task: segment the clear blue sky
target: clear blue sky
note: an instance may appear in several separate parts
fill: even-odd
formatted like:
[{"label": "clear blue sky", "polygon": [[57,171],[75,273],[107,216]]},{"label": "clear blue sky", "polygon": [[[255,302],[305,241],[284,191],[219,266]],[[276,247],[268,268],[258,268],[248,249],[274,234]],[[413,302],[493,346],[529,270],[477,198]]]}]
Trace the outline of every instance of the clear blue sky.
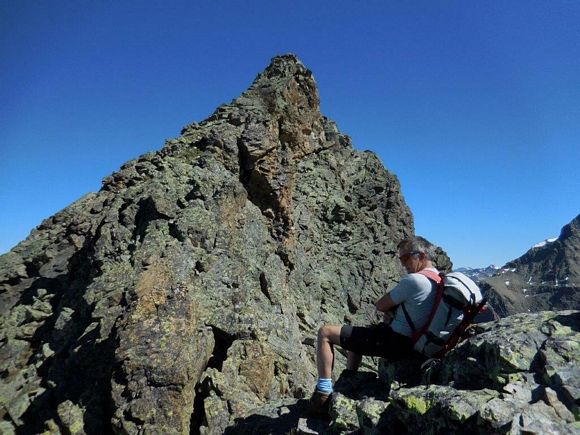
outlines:
[{"label": "clear blue sky", "polygon": [[356,149],[376,151],[388,169],[398,175],[406,199],[415,216],[416,231],[444,247],[458,266],[500,265],[519,256],[537,242],[558,235],[561,227],[580,213],[580,2],[573,0],[486,2],[458,1],[145,1],[80,0],[58,1],[0,0],[0,252],[6,252],[42,221],[86,193],[99,190],[102,179],[130,159],[163,146],[164,139],[178,136],[182,125],[205,119],[217,106],[238,96],[275,55],[293,51],[313,71],[320,90],[323,113],[336,121],[343,132],[352,136]]}]

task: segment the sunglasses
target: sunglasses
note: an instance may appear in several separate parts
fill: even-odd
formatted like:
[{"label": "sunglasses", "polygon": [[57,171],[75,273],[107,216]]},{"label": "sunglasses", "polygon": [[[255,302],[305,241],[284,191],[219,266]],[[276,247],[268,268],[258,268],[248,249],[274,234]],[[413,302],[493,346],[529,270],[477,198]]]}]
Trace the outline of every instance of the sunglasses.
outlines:
[{"label": "sunglasses", "polygon": [[399,256],[401,263],[406,263],[409,259],[410,257],[421,254],[421,252],[417,251],[413,251]]}]

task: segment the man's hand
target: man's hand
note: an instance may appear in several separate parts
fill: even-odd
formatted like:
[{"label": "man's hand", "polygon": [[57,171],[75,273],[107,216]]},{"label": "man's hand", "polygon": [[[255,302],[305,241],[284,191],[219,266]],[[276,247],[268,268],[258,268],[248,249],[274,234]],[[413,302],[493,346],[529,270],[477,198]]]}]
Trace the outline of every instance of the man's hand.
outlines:
[{"label": "man's hand", "polygon": [[383,312],[383,319],[384,323],[389,324],[391,323],[394,318],[394,314],[393,311],[389,310],[390,311]]}]

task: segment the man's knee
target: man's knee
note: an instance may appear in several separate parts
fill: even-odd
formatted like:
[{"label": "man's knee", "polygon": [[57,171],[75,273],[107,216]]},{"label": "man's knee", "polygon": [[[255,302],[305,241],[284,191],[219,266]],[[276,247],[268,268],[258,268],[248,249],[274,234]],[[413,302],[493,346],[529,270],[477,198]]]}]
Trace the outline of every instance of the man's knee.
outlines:
[{"label": "man's knee", "polygon": [[341,325],[324,325],[318,329],[318,340],[326,340],[334,344],[340,344],[340,335]]}]

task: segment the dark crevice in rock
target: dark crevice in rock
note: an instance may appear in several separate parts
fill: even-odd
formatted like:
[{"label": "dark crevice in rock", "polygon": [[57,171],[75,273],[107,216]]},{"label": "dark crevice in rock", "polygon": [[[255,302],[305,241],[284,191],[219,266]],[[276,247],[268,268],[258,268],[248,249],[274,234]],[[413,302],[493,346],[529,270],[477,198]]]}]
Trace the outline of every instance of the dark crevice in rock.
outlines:
[{"label": "dark crevice in rock", "polygon": [[217,370],[221,370],[224,362],[227,357],[228,350],[236,339],[234,336],[224,331],[219,328],[212,325],[209,325],[212,329],[214,336],[214,341],[215,343],[211,358],[209,360],[207,366],[209,368],[216,368]]},{"label": "dark crevice in rock", "polygon": [[29,277],[36,277],[40,275],[40,269],[43,265],[49,261],[49,258],[45,255],[41,256],[33,259],[32,261],[25,263],[26,272]]},{"label": "dark crevice in rock", "polygon": [[[21,281],[21,278],[19,277],[12,277],[8,279],[8,280],[0,282],[1,285],[14,286],[18,285]],[[0,290],[0,294],[5,292],[7,290],[1,289]]]},{"label": "dark crevice in rock", "polygon": [[286,249],[285,249],[281,246],[280,245],[276,251],[276,253],[282,261],[283,263],[289,271],[293,271],[294,269],[294,264],[292,260],[290,258],[289,254]]},{"label": "dark crevice in rock", "polygon": [[202,273],[206,271],[206,267],[202,261],[197,260],[195,264],[195,269],[198,274]]},{"label": "dark crevice in rock", "polygon": [[198,199],[205,200],[205,199],[204,195],[200,192],[198,187],[196,186],[188,193],[186,195],[184,199],[187,201],[192,201],[196,199]]},{"label": "dark crevice in rock", "polygon": [[[546,371],[545,362],[542,356],[541,347],[535,355],[530,365],[530,370],[534,375],[534,380],[539,384],[544,384],[549,377]],[[541,346],[543,347],[546,342]]]},{"label": "dark crevice in rock", "polygon": [[195,396],[193,410],[190,421],[190,435],[199,435],[201,427],[207,424],[205,413],[205,399],[209,396],[210,388],[210,379],[206,377],[203,381],[198,383],[195,387]]},{"label": "dark crevice in rock", "polygon": [[[264,214],[269,208],[272,212],[278,208],[277,199],[275,193],[264,175],[255,170],[255,163],[252,159],[245,145],[241,142],[238,144],[239,152],[240,174],[239,179],[246,189],[248,193],[249,200],[257,206]],[[271,219],[275,216],[266,216]]]},{"label": "dark crevice in rock", "polygon": [[[210,395],[210,378],[206,377],[195,386],[195,395],[193,411],[190,422],[190,435],[196,435],[200,434],[200,427],[206,424],[204,400]],[[210,325],[214,336],[214,347],[212,355],[207,364],[206,368],[214,368],[218,370],[222,370],[223,364],[227,357],[227,353],[236,338],[232,335],[215,326]]]},{"label": "dark crevice in rock", "polygon": [[259,277],[260,283],[260,288],[262,292],[271,303],[272,303],[272,299],[270,294],[269,291],[269,284],[267,280],[264,272],[261,272]]},{"label": "dark crevice in rock", "polygon": [[545,389],[546,387],[542,385],[537,385],[536,388],[530,390],[530,403],[537,403],[537,402],[542,400],[545,395]]},{"label": "dark crevice in rock", "polygon": [[173,222],[169,222],[168,227],[169,231],[169,235],[174,238],[180,242],[184,242],[186,238],[183,233],[179,228],[177,224]]},{"label": "dark crevice in rock", "polygon": [[134,416],[129,410],[127,410],[123,412],[123,416],[124,420],[128,422],[133,423],[136,427],[141,428],[145,425],[145,421],[139,418]]},{"label": "dark crevice in rock", "polygon": [[148,197],[138,202],[139,209],[135,217],[135,228],[133,232],[133,240],[137,241],[141,243],[145,236],[148,226],[152,221],[160,219],[168,220],[169,216],[165,215],[157,210],[155,203],[152,197]]},{"label": "dark crevice in rock", "polygon": [[238,155],[240,171],[239,174],[239,180],[247,191],[248,198],[262,213],[266,217],[270,223],[269,227],[272,237],[277,240],[281,240],[287,237],[291,225],[287,210],[286,211],[281,203],[281,197],[284,187],[278,187],[278,190],[272,185],[273,181],[269,180],[267,176],[256,168],[256,158],[251,156],[245,144],[240,140],[238,143]]},{"label": "dark crevice in rock", "polygon": [[348,293],[347,300],[348,307],[350,314],[356,314],[356,311],[357,313],[359,307],[357,305],[353,300],[351,295],[349,294]]}]

